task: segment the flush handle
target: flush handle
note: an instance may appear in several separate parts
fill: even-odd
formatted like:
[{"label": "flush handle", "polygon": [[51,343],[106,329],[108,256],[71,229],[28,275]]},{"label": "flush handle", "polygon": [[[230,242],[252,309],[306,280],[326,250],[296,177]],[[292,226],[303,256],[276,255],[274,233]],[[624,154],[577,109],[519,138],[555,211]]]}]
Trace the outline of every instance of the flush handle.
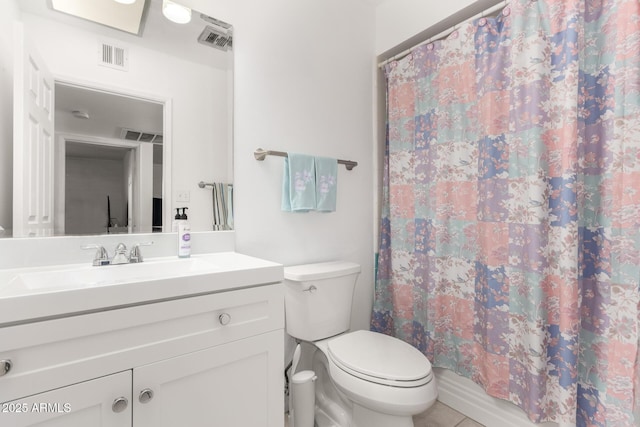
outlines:
[{"label": "flush handle", "polygon": [[0,360],[0,377],[5,375],[10,372],[10,371],[12,367],[12,363],[10,359],[6,359],[4,360]]},{"label": "flush handle", "polygon": [[302,291],[304,292],[315,293],[315,292],[317,289],[318,288],[314,285],[311,285],[310,287]]}]

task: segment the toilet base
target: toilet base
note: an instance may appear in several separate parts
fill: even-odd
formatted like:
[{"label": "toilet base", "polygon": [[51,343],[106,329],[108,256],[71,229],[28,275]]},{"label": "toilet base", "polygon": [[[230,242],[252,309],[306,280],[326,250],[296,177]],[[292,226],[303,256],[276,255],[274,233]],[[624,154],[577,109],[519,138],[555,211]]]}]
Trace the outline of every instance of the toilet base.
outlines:
[{"label": "toilet base", "polygon": [[387,427],[391,426],[396,427],[414,427],[414,425],[412,416],[401,416],[385,414],[373,411],[357,404],[353,404],[353,427]]},{"label": "toilet base", "polygon": [[327,361],[324,353],[316,348],[313,357],[313,368],[317,376],[316,384],[315,415],[315,421],[316,427],[346,427],[352,425],[352,408],[350,403],[332,384],[327,368]]},{"label": "toilet base", "polygon": [[[350,427],[414,427],[413,418],[410,416],[397,416],[378,413],[356,404],[353,407],[352,418],[350,422]],[[316,408],[315,417],[315,422],[314,427],[345,427],[345,424],[341,424],[333,419],[320,408]]]},{"label": "toilet base", "polygon": [[316,408],[315,416],[315,420],[314,427],[341,427],[339,423],[338,423],[322,410],[323,409]]}]

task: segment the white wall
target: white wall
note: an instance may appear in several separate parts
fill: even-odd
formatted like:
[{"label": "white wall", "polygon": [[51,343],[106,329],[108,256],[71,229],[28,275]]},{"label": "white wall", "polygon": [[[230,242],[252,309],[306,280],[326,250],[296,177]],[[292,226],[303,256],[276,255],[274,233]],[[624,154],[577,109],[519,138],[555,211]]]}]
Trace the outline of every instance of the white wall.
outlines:
[{"label": "white wall", "polygon": [[[361,264],[362,270],[356,290],[352,322],[353,328],[368,328],[373,288],[372,207],[372,141],[373,137],[372,98],[374,55],[374,8],[362,0],[216,0],[188,0],[184,4],[234,24],[235,74],[234,151],[236,247],[238,251],[289,265],[343,258]],[[254,161],[253,152],[258,147],[356,160],[360,164],[349,173],[344,167],[339,167],[337,212],[322,214],[314,213],[296,214],[281,212],[280,205],[283,158],[269,157],[263,162]]]},{"label": "white wall", "polygon": [[[226,151],[228,134],[228,118],[226,112],[226,103],[214,102],[213,99],[226,98],[228,84],[226,71],[163,55],[158,52],[136,46],[130,42],[114,41],[119,45],[129,46],[129,71],[125,72],[97,65],[98,40],[113,40],[62,23],[55,23],[32,14],[24,13],[25,32],[31,37],[45,61],[55,76],[100,84],[137,94],[153,94],[172,100],[173,115],[172,128],[172,177],[173,202],[178,191],[190,191],[190,203],[172,203],[172,207],[189,206],[189,218],[194,231],[211,230],[212,220],[211,193],[196,186],[199,181],[226,181],[228,174],[228,151]],[[105,28],[104,32],[114,31]]]},{"label": "white wall", "polygon": [[450,16],[474,2],[473,0],[426,1],[422,0],[388,0],[379,5],[376,9],[376,53],[380,54],[392,48]]},{"label": "white wall", "polygon": [[12,147],[13,141],[13,116],[12,112],[13,108],[13,23],[18,19],[19,15],[15,0],[5,0],[3,4],[3,9],[0,15],[0,26],[3,30],[3,34],[0,38],[0,226],[8,229],[12,228],[12,175],[13,151]]},{"label": "white wall", "polygon": [[496,5],[506,3],[505,0],[449,0],[440,2],[417,0],[386,0],[379,4],[376,10],[376,54],[381,55],[385,58],[390,57],[386,53],[396,54],[438,34],[443,31]]}]

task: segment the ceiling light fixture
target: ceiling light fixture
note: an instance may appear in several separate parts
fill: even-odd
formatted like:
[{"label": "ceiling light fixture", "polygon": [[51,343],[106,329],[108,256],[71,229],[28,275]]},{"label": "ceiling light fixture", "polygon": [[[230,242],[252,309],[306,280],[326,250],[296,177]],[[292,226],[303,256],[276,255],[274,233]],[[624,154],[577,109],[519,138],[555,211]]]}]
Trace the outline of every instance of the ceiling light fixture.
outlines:
[{"label": "ceiling light fixture", "polygon": [[183,24],[190,22],[191,18],[191,9],[173,2],[174,1],[168,0],[163,0],[163,8],[162,6],[163,15],[168,19],[176,23]]},{"label": "ceiling light fixture", "polygon": [[122,4],[128,5],[132,4],[136,2],[136,0],[113,0],[115,1]]}]

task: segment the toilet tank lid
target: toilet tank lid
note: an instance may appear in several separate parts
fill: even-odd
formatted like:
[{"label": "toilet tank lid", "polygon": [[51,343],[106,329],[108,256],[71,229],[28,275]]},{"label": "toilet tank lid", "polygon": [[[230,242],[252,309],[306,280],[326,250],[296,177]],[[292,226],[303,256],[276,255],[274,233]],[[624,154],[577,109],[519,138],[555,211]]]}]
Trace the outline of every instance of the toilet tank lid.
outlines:
[{"label": "toilet tank lid", "polygon": [[343,276],[358,273],[361,271],[360,265],[355,263],[343,261],[335,261],[329,262],[307,264],[285,267],[284,270],[284,275],[285,279],[295,281],[304,281],[324,279]]}]

